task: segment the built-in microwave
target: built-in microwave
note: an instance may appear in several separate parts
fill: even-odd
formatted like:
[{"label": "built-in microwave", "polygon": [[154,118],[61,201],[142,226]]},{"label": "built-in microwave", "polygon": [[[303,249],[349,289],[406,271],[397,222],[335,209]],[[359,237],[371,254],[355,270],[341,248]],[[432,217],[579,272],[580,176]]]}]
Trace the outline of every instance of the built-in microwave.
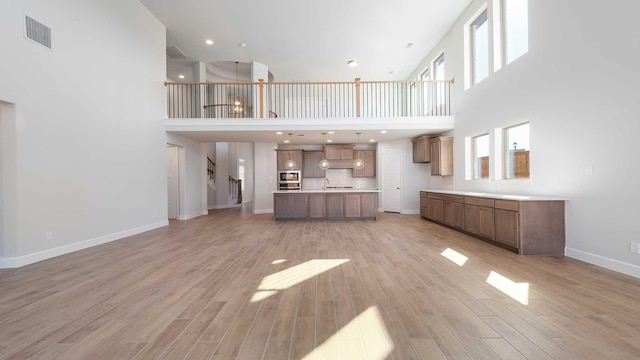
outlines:
[{"label": "built-in microwave", "polygon": [[279,171],[278,174],[278,182],[281,183],[285,183],[298,182],[298,184],[301,180],[301,172],[299,171],[294,170],[291,170],[287,171]]},{"label": "built-in microwave", "polygon": [[289,171],[278,171],[278,190],[301,190],[301,172],[298,170],[291,170]]}]

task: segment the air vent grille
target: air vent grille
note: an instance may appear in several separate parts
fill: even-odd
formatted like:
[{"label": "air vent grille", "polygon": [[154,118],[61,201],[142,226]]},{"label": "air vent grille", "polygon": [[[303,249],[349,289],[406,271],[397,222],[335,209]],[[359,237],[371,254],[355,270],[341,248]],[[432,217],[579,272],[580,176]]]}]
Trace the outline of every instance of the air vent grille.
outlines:
[{"label": "air vent grille", "polygon": [[28,16],[25,16],[25,36],[29,39],[34,41],[52,50],[51,39],[51,29],[43,24],[39,22]]}]

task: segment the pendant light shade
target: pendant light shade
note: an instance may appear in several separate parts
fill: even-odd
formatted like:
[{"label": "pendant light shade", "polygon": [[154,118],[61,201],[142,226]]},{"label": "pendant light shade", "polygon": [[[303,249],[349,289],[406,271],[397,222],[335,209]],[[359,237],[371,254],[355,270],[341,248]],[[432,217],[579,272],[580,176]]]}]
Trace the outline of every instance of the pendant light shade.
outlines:
[{"label": "pendant light shade", "polygon": [[[353,169],[360,169],[364,168],[365,165],[364,160],[359,157],[359,152],[360,151],[356,150],[356,158],[357,159],[353,160]],[[357,140],[356,145],[357,146],[359,142],[359,139],[361,132],[356,132],[357,136]]]},{"label": "pendant light shade", "polygon": [[296,164],[297,165],[293,159],[292,160],[291,155],[292,137],[293,133],[288,133],[289,137],[289,146],[288,159],[285,163],[284,165],[286,169],[290,170],[296,168]]},{"label": "pendant light shade", "polygon": [[[322,158],[324,159],[320,160],[318,166],[319,164],[320,169],[325,170],[326,170],[330,167],[330,163],[326,158]],[[323,137],[323,148],[326,142],[326,132],[324,132],[322,133]]]}]

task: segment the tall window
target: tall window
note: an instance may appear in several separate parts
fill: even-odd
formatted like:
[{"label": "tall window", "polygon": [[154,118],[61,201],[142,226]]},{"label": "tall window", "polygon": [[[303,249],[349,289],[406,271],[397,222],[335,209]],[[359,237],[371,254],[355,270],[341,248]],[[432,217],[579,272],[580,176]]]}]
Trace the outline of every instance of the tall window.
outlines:
[{"label": "tall window", "polygon": [[[445,80],[445,61],[444,54],[442,54],[436,58],[433,63],[433,76],[434,80]],[[445,102],[445,96],[446,96],[445,92],[446,88],[444,83],[436,83],[436,106],[442,106]]]},{"label": "tall window", "polygon": [[502,0],[503,43],[503,53],[505,64],[509,63],[516,59],[528,51],[528,0]]},{"label": "tall window", "polygon": [[529,122],[504,129],[504,179],[523,178],[529,178],[530,174],[529,153],[530,153],[529,144]]},{"label": "tall window", "polygon": [[472,148],[473,170],[473,179],[489,179],[489,134],[485,134],[478,136],[472,138]]},{"label": "tall window", "polygon": [[[432,105],[432,101],[434,94],[433,83],[421,83],[422,95],[422,104],[423,114],[427,114],[431,109]],[[420,74],[420,80],[425,81],[431,80],[431,75],[429,66]]]},{"label": "tall window", "polygon": [[487,20],[487,12],[485,9],[471,24],[469,29],[471,38],[472,74],[472,83],[474,84],[482,80],[488,76],[489,72],[489,24]]}]

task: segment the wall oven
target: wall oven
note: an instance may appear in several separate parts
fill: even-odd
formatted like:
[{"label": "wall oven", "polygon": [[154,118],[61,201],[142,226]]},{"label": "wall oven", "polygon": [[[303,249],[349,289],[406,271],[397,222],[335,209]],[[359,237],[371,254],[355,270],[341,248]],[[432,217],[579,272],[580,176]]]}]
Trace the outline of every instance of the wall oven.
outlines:
[{"label": "wall oven", "polygon": [[278,171],[278,190],[301,190],[301,172],[298,170],[289,170],[287,171]]}]

